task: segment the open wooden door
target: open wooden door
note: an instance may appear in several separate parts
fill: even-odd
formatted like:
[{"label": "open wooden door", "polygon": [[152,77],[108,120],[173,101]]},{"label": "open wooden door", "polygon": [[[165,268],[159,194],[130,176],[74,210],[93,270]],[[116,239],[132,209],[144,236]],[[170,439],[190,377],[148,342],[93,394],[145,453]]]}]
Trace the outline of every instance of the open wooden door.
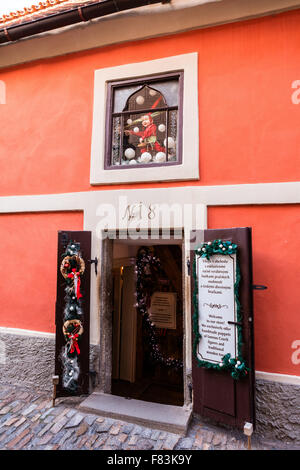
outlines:
[{"label": "open wooden door", "polygon": [[196,414],[209,418],[216,422],[243,429],[245,422],[251,422],[255,427],[255,401],[254,397],[255,381],[253,335],[252,269],[251,228],[229,228],[231,229],[204,230],[203,244],[191,250],[193,323],[193,363],[192,367],[193,389],[193,409]]},{"label": "open wooden door", "polygon": [[91,232],[85,231],[58,231],[57,273],[56,325],[55,368],[55,375],[59,376],[59,382],[56,389],[56,397],[64,396],[87,394],[89,390],[89,345],[90,313],[90,284]]}]

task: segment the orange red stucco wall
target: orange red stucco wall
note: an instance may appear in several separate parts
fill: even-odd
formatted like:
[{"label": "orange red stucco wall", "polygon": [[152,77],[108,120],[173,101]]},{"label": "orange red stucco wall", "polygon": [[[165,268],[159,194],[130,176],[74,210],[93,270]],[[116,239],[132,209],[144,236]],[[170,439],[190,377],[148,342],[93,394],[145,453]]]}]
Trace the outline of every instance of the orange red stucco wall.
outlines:
[{"label": "orange red stucco wall", "polygon": [[210,207],[208,211],[208,228],[244,227],[248,226],[252,227],[253,257],[253,283],[266,285],[269,289],[262,291],[254,291],[255,361],[256,370],[271,372],[299,375],[299,364],[293,363],[292,358],[293,351],[292,344],[295,340],[299,340],[299,280],[300,252],[296,248],[300,238],[300,205],[267,206],[256,206]]},{"label": "orange red stucco wall", "polygon": [[[191,52],[199,52],[200,181],[191,183],[203,185],[300,180],[300,134],[299,130],[300,106],[292,103],[292,84],[299,76],[300,48],[300,10],[274,16],[143,41],[121,44],[58,58],[26,64],[1,72],[0,77],[6,84],[6,105],[2,105],[0,118],[1,138],[0,164],[2,173],[6,176],[0,180],[0,195],[57,193],[92,190],[89,181],[94,72],[95,69],[171,56]],[[148,187],[162,184],[141,184]],[[182,185],[179,181],[167,185]]]},{"label": "orange red stucco wall", "polygon": [[0,256],[2,269],[0,290],[1,294],[0,326],[47,332],[55,332],[55,312],[57,265],[57,230],[83,230],[83,214],[79,212],[53,212],[55,213],[11,214],[0,215]]}]

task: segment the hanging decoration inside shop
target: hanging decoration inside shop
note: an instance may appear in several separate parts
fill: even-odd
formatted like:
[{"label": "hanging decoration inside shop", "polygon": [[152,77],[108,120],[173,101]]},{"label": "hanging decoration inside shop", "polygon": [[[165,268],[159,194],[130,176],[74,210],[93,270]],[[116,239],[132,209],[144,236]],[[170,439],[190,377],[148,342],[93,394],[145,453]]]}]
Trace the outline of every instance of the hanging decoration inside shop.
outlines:
[{"label": "hanging decoration inside shop", "polygon": [[66,282],[65,289],[65,301],[63,325],[63,332],[66,343],[61,353],[60,357],[63,365],[62,384],[64,388],[71,392],[76,392],[78,385],[78,381],[80,370],[78,359],[80,355],[80,343],[81,337],[84,332],[83,325],[83,312],[81,306],[81,302],[82,294],[80,290],[81,282],[81,277],[85,270],[85,263],[81,256],[80,249],[80,243],[76,242],[70,241],[63,256],[63,259],[60,267],[60,271]]},{"label": "hanging decoration inside shop", "polygon": [[139,250],[137,255],[135,268],[136,280],[136,299],[137,301],[135,306],[140,314],[142,315],[146,331],[146,336],[149,342],[152,358],[155,362],[171,368],[178,369],[183,368],[183,362],[173,357],[166,357],[162,354],[158,337],[161,330],[156,330],[155,325],[152,320],[149,310],[151,302],[151,295],[155,292],[156,284],[155,279],[161,270],[161,264],[159,258],[152,253],[150,248],[144,247]]},{"label": "hanging decoration inside shop", "polygon": [[239,379],[247,375],[249,370],[242,356],[243,337],[242,332],[242,318],[239,295],[240,271],[238,261],[238,246],[231,242],[217,239],[204,243],[195,250],[193,273],[195,282],[193,298],[194,304],[193,329],[194,333],[193,353],[199,366],[211,369],[229,371],[233,379]]}]

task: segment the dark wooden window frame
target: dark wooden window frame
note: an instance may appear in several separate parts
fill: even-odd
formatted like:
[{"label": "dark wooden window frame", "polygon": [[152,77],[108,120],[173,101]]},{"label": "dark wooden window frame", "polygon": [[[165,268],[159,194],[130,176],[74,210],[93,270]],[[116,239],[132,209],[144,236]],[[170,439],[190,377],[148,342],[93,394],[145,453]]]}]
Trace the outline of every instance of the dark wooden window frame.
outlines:
[{"label": "dark wooden window frame", "polygon": [[[100,359],[99,386],[98,388],[101,393],[111,394],[112,372],[112,325],[113,297],[111,294],[113,291],[113,278],[112,274],[113,260],[113,245],[126,230],[117,230],[116,238],[104,237],[103,233],[101,253],[102,251],[102,258],[99,289],[100,307]],[[186,340],[187,336],[187,332],[186,317],[188,314],[185,304],[188,293],[185,286],[186,267],[185,260],[185,239],[184,235],[185,231],[183,227],[181,229],[182,236],[181,240],[182,258],[182,292],[183,298],[182,302],[183,314],[183,380],[184,406],[190,405],[192,401],[191,387],[192,379],[191,375],[192,371],[187,368],[187,344]],[[157,228],[158,239],[154,240],[158,245],[163,239],[163,229]],[[145,229],[142,233],[150,237],[153,231]],[[170,228],[170,238],[174,236],[177,229]]]},{"label": "dark wooden window frame", "polygon": [[[149,76],[145,76],[132,79],[128,79],[117,81],[111,81],[107,82],[107,93],[106,116],[105,143],[105,149],[104,170],[117,170],[140,169],[150,167],[172,166],[182,164],[182,140],[183,118],[183,71],[179,70],[162,74],[156,74]],[[155,110],[178,110],[177,121],[177,132],[178,146],[177,161],[158,163],[148,163],[148,164],[124,166],[119,165],[111,166],[112,136],[113,117],[119,116],[123,116],[127,114],[133,114],[133,111],[126,111],[115,113],[113,113],[115,89],[125,86],[139,85],[151,87],[152,82],[164,81],[171,78],[177,78],[179,86],[178,106],[159,107]],[[139,110],[137,112],[148,112],[151,110],[147,108]],[[166,155],[168,151],[168,144],[166,147]],[[168,139],[168,132],[166,133],[166,139]],[[123,133],[123,124],[121,130]]]}]

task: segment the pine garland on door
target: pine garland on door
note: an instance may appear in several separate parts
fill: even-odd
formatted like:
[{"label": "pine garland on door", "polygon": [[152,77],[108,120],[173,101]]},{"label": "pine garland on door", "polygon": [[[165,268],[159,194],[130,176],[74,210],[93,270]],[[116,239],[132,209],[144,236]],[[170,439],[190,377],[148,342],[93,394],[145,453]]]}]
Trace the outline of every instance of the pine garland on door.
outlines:
[{"label": "pine garland on door", "polygon": [[161,264],[159,258],[153,255],[148,247],[144,247],[139,250],[137,255],[135,268],[136,280],[136,297],[137,301],[135,306],[143,318],[151,351],[151,357],[155,362],[168,367],[176,369],[181,369],[183,366],[183,362],[173,357],[165,357],[162,353],[160,349],[157,333],[154,323],[152,322],[147,309],[150,307],[150,299],[155,289],[155,273],[158,274],[161,269]]},{"label": "pine garland on door", "polygon": [[65,303],[63,325],[63,332],[66,342],[61,354],[61,360],[63,365],[62,384],[64,388],[71,392],[75,393],[78,388],[78,381],[80,370],[78,358],[80,354],[80,340],[83,333],[83,312],[81,306],[82,295],[80,290],[81,282],[81,277],[85,270],[85,263],[81,256],[80,247],[80,243],[74,241],[70,241],[67,246],[65,253],[62,255],[63,259],[61,263],[60,271],[66,282],[65,291]]},{"label": "pine garland on door", "polygon": [[[197,361],[198,366],[216,370],[225,370],[229,371],[232,377],[236,380],[246,376],[249,371],[242,356],[242,347],[243,343],[242,328],[241,324],[236,324],[238,335],[238,355],[234,358],[229,353],[223,356],[221,362],[218,364],[207,361],[200,360],[197,355],[197,348],[198,344],[201,339],[201,334],[199,330],[199,316],[198,293],[198,285],[196,265],[196,260],[198,256],[209,260],[211,256],[218,254],[227,255],[237,254],[238,249],[237,245],[231,242],[218,239],[215,240],[204,243],[200,247],[195,250],[195,254],[193,266],[194,287],[193,298],[194,307],[193,324],[194,339],[193,346],[193,354]],[[236,277],[234,287],[234,293],[237,311],[237,323],[242,323],[241,306],[239,300],[239,285],[241,277],[238,260],[236,257]]]}]

